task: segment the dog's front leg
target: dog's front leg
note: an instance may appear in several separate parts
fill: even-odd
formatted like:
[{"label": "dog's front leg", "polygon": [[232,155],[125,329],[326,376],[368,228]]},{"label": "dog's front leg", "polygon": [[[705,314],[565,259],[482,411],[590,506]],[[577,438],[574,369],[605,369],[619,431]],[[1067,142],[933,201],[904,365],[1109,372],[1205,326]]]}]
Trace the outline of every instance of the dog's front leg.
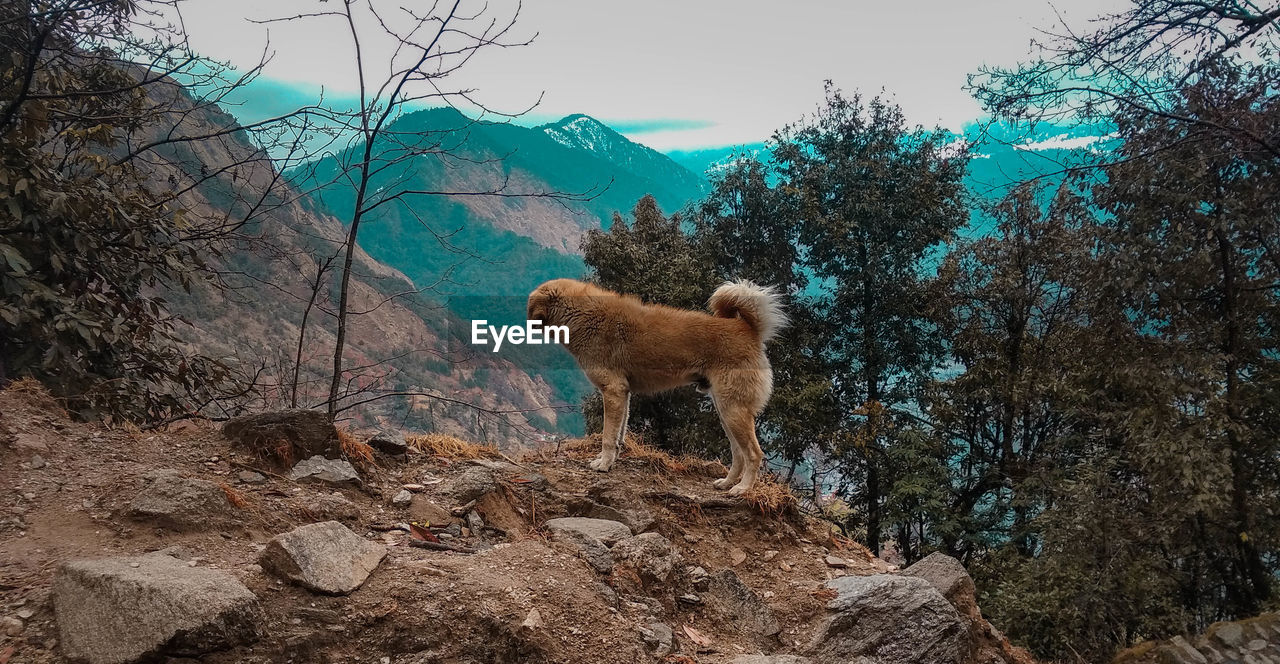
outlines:
[{"label": "dog's front leg", "polygon": [[617,459],[619,446],[622,442],[629,413],[629,403],[630,393],[626,386],[613,383],[607,383],[600,386],[604,409],[602,440],[602,451],[599,457],[590,463],[591,469],[603,472],[609,471]]}]

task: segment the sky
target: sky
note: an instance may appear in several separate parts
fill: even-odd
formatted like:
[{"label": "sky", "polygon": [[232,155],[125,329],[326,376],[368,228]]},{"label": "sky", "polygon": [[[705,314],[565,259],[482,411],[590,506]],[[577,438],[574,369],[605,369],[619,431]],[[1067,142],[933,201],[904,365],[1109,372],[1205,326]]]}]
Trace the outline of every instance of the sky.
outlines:
[{"label": "sky", "polygon": [[[1112,0],[983,0],[917,0],[913,2],[799,0],[774,2],[690,0],[524,0],[509,38],[514,41],[534,40],[528,46],[484,49],[446,80],[451,89],[469,89],[486,106],[509,114],[534,108],[517,122],[534,125],[578,112],[594,116],[637,141],[663,151],[755,143],[816,110],[827,78],[845,91],[887,95],[902,106],[910,122],[958,130],[981,117],[981,110],[964,90],[967,75],[984,65],[1011,65],[1028,58],[1039,29],[1053,27],[1060,18],[1074,28],[1086,27],[1088,20],[1128,4]],[[338,8],[340,0],[191,0],[183,5],[183,19],[195,48],[203,54],[249,68],[268,52],[272,58],[243,108],[229,109],[245,122],[295,105],[324,91],[327,99],[344,104],[357,90],[351,35],[345,22],[330,16],[266,24],[252,22]],[[388,42],[379,41],[376,22],[363,20],[365,69],[382,76],[392,55]],[[475,29],[491,18],[506,22],[517,8],[515,0],[461,1],[461,15],[485,14],[465,25]],[[395,0],[386,3],[383,18],[392,28],[409,25],[403,7],[426,12],[432,3]]]}]

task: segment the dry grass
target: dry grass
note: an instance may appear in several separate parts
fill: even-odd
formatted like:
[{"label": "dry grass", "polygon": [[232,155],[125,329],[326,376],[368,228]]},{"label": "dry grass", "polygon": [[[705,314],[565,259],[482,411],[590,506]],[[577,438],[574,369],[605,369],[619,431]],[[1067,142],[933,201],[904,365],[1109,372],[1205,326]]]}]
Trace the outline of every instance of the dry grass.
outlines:
[{"label": "dry grass", "polygon": [[241,509],[248,509],[251,503],[244,493],[239,491],[225,482],[221,482],[219,486],[224,493],[228,501],[235,507]]},{"label": "dry grass", "polygon": [[810,592],[811,596],[821,601],[829,601],[835,598],[838,594],[837,590],[830,588],[822,587]]},{"label": "dry grass", "polygon": [[338,430],[338,436],[341,450],[344,456],[350,460],[361,463],[370,464],[374,462],[374,451],[372,447],[366,443],[357,439],[351,432],[344,430]]},{"label": "dry grass", "polygon": [[[625,438],[620,458],[643,461],[657,471],[673,474],[694,474],[703,472],[708,462],[690,455],[675,456],[647,444],[636,434],[628,433]],[[599,454],[601,447],[601,439],[597,433],[587,437],[563,441],[560,446],[561,453],[577,459],[593,459]],[[544,451],[540,450],[538,456],[543,456]]]},{"label": "dry grass", "polygon": [[433,456],[451,460],[468,460],[482,458],[501,458],[500,452],[494,448],[463,440],[453,436],[435,433],[408,437],[407,442],[413,449]]},{"label": "dry grass", "polygon": [[789,486],[779,482],[773,477],[769,475],[761,475],[752,489],[743,495],[743,499],[750,503],[761,513],[768,516],[778,516],[794,513],[798,508],[798,501],[792,492]]},{"label": "dry grass", "polygon": [[51,395],[45,386],[36,379],[29,377],[23,377],[8,383],[0,392],[6,395],[17,397],[28,405],[32,407],[56,414],[64,419],[69,418],[69,414],[57,398]]}]

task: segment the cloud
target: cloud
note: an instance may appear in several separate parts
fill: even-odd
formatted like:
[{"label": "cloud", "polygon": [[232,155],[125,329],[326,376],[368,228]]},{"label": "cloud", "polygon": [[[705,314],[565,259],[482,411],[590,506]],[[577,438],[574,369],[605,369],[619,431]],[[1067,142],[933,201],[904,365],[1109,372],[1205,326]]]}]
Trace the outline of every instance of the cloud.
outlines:
[{"label": "cloud", "polygon": [[715,126],[715,122],[708,120],[676,118],[639,118],[637,119],[601,119],[605,124],[617,131],[624,134],[641,134],[668,131],[683,131],[703,129]]}]

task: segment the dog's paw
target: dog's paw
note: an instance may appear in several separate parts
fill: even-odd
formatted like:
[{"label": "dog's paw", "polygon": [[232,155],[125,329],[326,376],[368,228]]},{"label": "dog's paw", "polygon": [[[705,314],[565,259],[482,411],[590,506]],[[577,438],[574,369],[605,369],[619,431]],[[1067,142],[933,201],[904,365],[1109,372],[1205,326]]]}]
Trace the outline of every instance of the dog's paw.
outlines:
[{"label": "dog's paw", "polygon": [[611,468],[615,460],[602,457],[600,457],[590,462],[589,467],[593,470],[601,472],[608,472]]},{"label": "dog's paw", "polygon": [[747,482],[740,482],[728,491],[728,495],[734,497],[738,497],[743,495],[749,491],[751,487]]},{"label": "dog's paw", "polygon": [[725,489],[731,486],[732,482],[727,477],[711,482],[712,486],[716,489],[721,490]]}]

